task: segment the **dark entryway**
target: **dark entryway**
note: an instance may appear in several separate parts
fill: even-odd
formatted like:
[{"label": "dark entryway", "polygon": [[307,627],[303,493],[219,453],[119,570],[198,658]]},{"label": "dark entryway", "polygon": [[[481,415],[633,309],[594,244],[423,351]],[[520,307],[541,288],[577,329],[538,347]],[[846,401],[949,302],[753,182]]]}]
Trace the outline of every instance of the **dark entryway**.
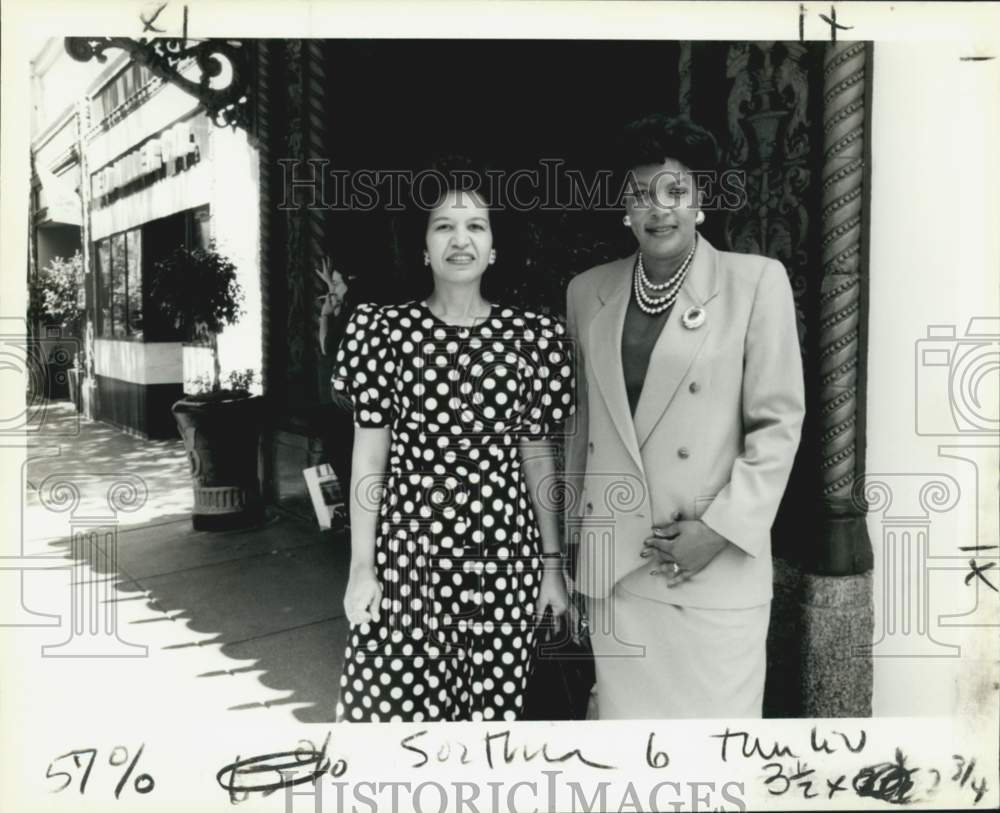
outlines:
[{"label": "dark entryway", "polygon": [[[748,203],[738,211],[710,213],[701,231],[717,248],[770,255],[784,262],[796,296],[810,405],[819,403],[819,301],[820,297],[823,44],[791,43],[612,41],[366,41],[314,42],[321,51],[322,77],[302,71],[296,44],[274,50],[272,82],[283,91],[275,97],[272,143],[288,147],[276,158],[329,158],[329,168],[346,172],[424,169],[433,155],[460,153],[485,157],[501,171],[544,170],[545,160],[559,160],[585,178],[613,167],[614,141],[624,123],[651,112],[685,113],[717,135],[724,168],[744,171]],[[518,212],[496,230],[500,300],[563,312],[566,284],[579,271],[634,250],[631,237],[621,223],[621,212],[566,208]],[[302,210],[279,213],[272,231],[277,269],[285,257],[303,257],[310,229],[321,233],[336,266],[352,278],[350,301],[400,302],[421,294],[427,279],[421,261],[423,218],[411,211],[394,213],[377,207],[370,211],[325,210],[320,219]],[[800,454],[774,532],[778,568],[772,637],[766,714],[795,717],[800,707],[798,578],[814,556],[810,542],[821,537],[820,415],[808,413]],[[312,269],[288,259],[287,273],[275,273],[269,295],[271,376],[284,381],[285,415],[305,413],[318,400],[317,295],[324,292]],[[282,170],[274,161],[273,195],[284,197]]]}]

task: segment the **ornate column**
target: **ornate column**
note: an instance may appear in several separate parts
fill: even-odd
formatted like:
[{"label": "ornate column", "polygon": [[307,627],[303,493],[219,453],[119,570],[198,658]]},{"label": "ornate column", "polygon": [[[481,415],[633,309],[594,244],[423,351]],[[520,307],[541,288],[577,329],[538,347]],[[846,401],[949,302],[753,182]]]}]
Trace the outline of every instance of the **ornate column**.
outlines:
[{"label": "ornate column", "polygon": [[868,45],[861,42],[827,44],[824,59],[823,106],[824,155],[822,169],[822,279],[820,295],[819,370],[819,402],[823,521],[816,547],[806,561],[803,582],[803,713],[816,717],[871,715],[872,666],[870,650],[874,624],[872,601],[872,550],[865,523],[865,505],[851,497],[855,482],[864,475],[863,429],[865,328],[863,319],[866,271],[864,249],[866,141],[866,77]]},{"label": "ornate column", "polygon": [[[312,269],[319,267],[321,258],[329,252],[326,236],[328,213],[325,200],[319,200],[317,206],[309,208],[306,214],[308,237],[305,247],[304,287],[308,293],[306,326],[310,333],[306,343],[310,350],[310,370],[311,384],[306,390],[308,401],[321,400],[317,388],[322,386],[318,379],[320,349],[318,340],[320,304],[318,296],[326,293],[326,289]],[[308,40],[305,53],[307,98],[305,106],[306,124],[306,157],[316,173],[328,172],[326,164],[330,157],[327,142],[328,100],[325,45],[323,40]],[[316,419],[312,417],[307,428],[308,440],[307,465],[318,464],[323,457],[323,442]]]}]

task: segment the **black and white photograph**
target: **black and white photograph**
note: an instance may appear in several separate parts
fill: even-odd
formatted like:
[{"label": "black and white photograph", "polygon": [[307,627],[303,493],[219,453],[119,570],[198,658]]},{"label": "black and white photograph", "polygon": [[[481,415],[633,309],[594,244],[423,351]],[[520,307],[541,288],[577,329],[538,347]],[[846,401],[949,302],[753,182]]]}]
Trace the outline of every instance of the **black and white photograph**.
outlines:
[{"label": "black and white photograph", "polygon": [[885,3],[160,2],[3,4],[1,445],[4,505],[1,807],[13,810],[478,811],[992,809],[1000,798],[1000,527],[997,473],[1000,462],[1000,11],[985,4]]}]

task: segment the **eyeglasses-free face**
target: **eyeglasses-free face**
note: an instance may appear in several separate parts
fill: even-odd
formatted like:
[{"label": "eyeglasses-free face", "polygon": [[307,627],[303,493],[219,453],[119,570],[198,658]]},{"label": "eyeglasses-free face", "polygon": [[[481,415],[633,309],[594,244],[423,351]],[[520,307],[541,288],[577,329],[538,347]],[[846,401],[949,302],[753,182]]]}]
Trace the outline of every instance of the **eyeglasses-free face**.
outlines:
[{"label": "eyeglasses-free face", "polygon": [[479,280],[488,266],[493,239],[488,208],[479,196],[469,192],[451,191],[430,211],[425,239],[427,253],[434,276],[444,281],[456,283],[469,283]]}]

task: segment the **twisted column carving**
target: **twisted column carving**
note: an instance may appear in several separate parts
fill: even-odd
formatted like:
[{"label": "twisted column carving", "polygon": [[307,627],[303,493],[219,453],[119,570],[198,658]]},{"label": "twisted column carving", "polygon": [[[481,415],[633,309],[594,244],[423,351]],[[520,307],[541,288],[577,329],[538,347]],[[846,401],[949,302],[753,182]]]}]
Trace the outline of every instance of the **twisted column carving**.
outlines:
[{"label": "twisted column carving", "polygon": [[[863,459],[858,449],[859,361],[861,355],[862,239],[866,127],[865,91],[866,47],[864,43],[829,43],[824,58],[823,116],[824,154],[822,173],[822,214],[820,320],[819,348],[822,490],[825,517],[864,517],[850,499],[856,478],[863,474]],[[825,561],[837,561],[854,573],[870,568],[871,552],[862,521],[844,538],[842,530],[827,533]],[[843,550],[846,544],[855,548],[850,552]]]},{"label": "twisted column carving", "polygon": [[[285,181],[288,186],[283,192],[283,199],[291,202],[290,208],[285,211],[286,296],[285,331],[287,339],[286,389],[298,389],[301,385],[308,319],[308,296],[311,288],[305,273],[306,253],[304,246],[303,223],[305,215],[298,206],[290,178],[286,176]],[[285,44],[287,99],[285,103],[285,157],[303,164],[306,148],[303,135],[305,110],[304,49],[302,40],[287,40]]]},{"label": "twisted column carving", "polygon": [[691,91],[692,69],[692,48],[690,42],[682,42],[679,46],[678,69],[679,84],[678,101],[679,114],[691,117]]},{"label": "twisted column carving", "polygon": [[[318,172],[324,171],[320,162],[328,159],[327,142],[327,81],[323,40],[308,40],[305,57],[307,98],[306,123],[307,136],[306,159]],[[318,205],[307,209],[307,223],[308,237],[304,271],[308,280],[307,287],[312,293],[308,300],[312,307],[308,317],[312,337],[318,335],[320,305],[316,296],[327,292],[319,289],[318,279],[311,269],[318,266],[321,258],[326,254],[326,219],[327,213],[322,201],[317,201]]]},{"label": "twisted column carving", "polygon": [[262,344],[262,386],[267,393],[272,373],[270,303],[272,235],[271,230],[274,213],[272,198],[271,153],[271,95],[272,89],[269,42],[261,39],[256,46],[256,61],[255,140],[258,153],[259,176],[260,272],[261,300],[263,305],[261,314]]}]

